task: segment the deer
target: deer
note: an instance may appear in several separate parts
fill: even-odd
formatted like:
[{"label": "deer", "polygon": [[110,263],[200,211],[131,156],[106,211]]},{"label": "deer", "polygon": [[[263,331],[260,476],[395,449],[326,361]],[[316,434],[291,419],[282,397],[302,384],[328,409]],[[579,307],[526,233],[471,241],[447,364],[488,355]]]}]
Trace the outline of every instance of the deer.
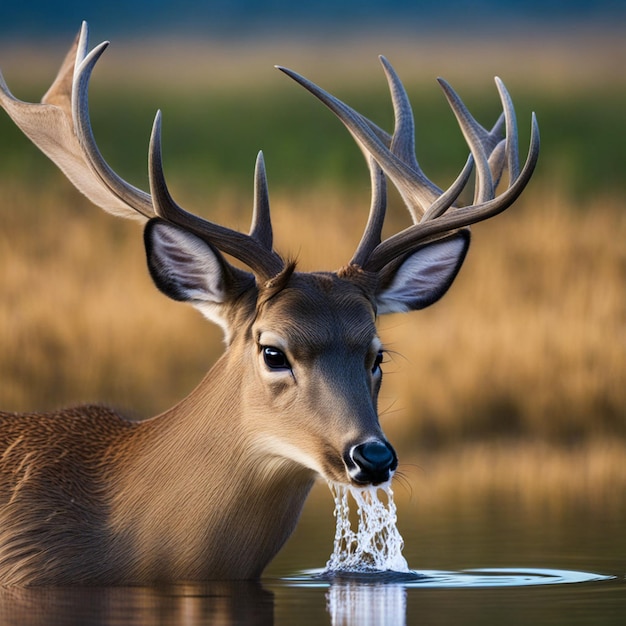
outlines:
[{"label": "deer", "polygon": [[[438,79],[471,153],[454,182],[445,192],[423,174],[415,156],[414,117],[406,90],[389,61],[380,57],[392,98],[395,122],[391,134],[293,70],[276,66],[330,109],[351,134],[365,157],[371,179],[371,202],[365,228],[351,260],[336,271],[302,272],[274,249],[268,187],[263,152],[258,155],[254,175],[254,198],[250,233],[239,232],[184,210],[173,198],[166,183],[162,155],[162,112],[156,114],[148,148],[149,193],[135,187],[116,174],[99,152],[90,123],[88,89],[94,67],[109,44],[105,41],[89,51],[88,26],[84,22],[53,83],[39,103],[26,103],[13,96],[0,74],[0,104],[23,132],[91,202],[110,213],[142,222],[148,270],[157,288],[170,298],[189,304],[224,331],[225,351],[198,386],[175,406],[156,417],[136,421],[101,405],[80,406],[48,413],[0,413],[0,586],[146,585],[177,581],[257,579],[293,532],[310,489],[317,479],[360,487],[387,484],[398,466],[397,454],[380,427],[377,403],[385,351],[375,326],[380,315],[423,309],[441,298],[457,276],[470,244],[469,226],[499,214],[513,204],[531,179],[539,154],[539,130],[533,112],[527,159],[520,163],[516,117],[511,97],[500,79],[495,79],[503,110],[492,129],[481,127],[446,80]],[[389,181],[396,187],[413,220],[404,230],[382,239]],[[462,207],[457,199],[473,179],[474,201]]]}]

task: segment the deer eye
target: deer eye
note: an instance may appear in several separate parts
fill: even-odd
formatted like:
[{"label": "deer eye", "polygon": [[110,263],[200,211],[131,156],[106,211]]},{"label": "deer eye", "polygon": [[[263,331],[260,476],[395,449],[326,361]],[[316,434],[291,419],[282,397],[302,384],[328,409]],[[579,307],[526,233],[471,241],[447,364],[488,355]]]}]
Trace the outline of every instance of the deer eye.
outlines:
[{"label": "deer eye", "polygon": [[262,352],[264,361],[267,367],[272,370],[280,370],[291,369],[290,364],[285,354],[277,348],[270,346],[262,346]]},{"label": "deer eye", "polygon": [[384,359],[384,352],[383,350],[379,350],[374,361],[372,368],[372,373],[375,374],[380,370],[380,366],[382,363]]}]

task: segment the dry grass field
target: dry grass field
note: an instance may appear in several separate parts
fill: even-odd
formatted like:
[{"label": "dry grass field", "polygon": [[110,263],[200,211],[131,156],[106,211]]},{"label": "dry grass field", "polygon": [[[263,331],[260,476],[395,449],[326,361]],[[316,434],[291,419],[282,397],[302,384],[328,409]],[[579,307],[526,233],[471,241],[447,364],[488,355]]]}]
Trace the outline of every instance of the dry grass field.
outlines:
[{"label": "dry grass field", "polygon": [[[585,489],[604,498],[626,487],[626,228],[626,208],[619,188],[590,188],[575,201],[550,146],[544,143],[540,172],[516,206],[497,219],[476,227],[469,256],[456,284],[440,303],[425,311],[381,320],[381,334],[389,353],[381,399],[382,425],[406,462],[402,472],[413,483],[413,463],[430,458],[429,490],[453,495],[466,484],[494,486],[511,479],[547,492]],[[140,228],[95,210],[42,162],[27,163],[23,176],[4,154],[6,166],[0,176],[0,407],[12,411],[41,410],[91,401],[110,403],[139,418],[159,413],[190,391],[222,351],[220,333],[187,307],[167,300],[153,287],[146,271]],[[333,269],[347,261],[361,231],[369,201],[366,186],[321,184],[297,191],[287,186],[271,191],[277,246],[281,252],[298,256],[302,269]],[[599,86],[624,95],[624,85],[611,80],[615,62],[624,56],[624,46],[606,38],[591,58],[585,46],[547,44],[543,51],[548,62],[539,65],[539,46],[528,48],[538,70],[533,75],[527,63],[516,65],[512,50],[499,60],[507,67],[518,67],[510,82],[561,97],[563,104]],[[202,186],[188,191],[174,173],[173,182],[189,208],[221,222],[245,228],[251,189],[212,188],[209,210]],[[464,63],[481,76],[492,74],[496,46],[477,48],[457,42],[440,57],[444,75],[464,76],[455,59],[465,51]],[[105,85],[118,74],[121,86],[143,77],[133,88],[155,93],[157,75],[139,71],[148,62],[143,51],[134,64],[121,64],[119,52],[102,75]],[[231,55],[228,67],[201,62],[221,89],[240,89],[246,78],[235,73],[249,49]],[[302,51],[282,54],[295,59],[294,67],[322,67],[331,50],[315,63]],[[436,65],[436,56],[426,41],[415,48],[426,56],[416,81]],[[21,58],[15,51],[4,59],[0,45],[0,67],[14,74]],[[394,201],[390,229],[404,224],[403,209]],[[350,49],[357,68],[351,79],[364,80],[360,52]],[[328,73],[330,84],[341,82],[342,63]],[[190,92],[191,78],[167,71]],[[411,67],[405,50],[398,66],[401,71]],[[207,152],[219,153],[221,147],[208,145]],[[591,144],[580,149],[604,151]],[[459,482],[459,463],[465,468]]]}]

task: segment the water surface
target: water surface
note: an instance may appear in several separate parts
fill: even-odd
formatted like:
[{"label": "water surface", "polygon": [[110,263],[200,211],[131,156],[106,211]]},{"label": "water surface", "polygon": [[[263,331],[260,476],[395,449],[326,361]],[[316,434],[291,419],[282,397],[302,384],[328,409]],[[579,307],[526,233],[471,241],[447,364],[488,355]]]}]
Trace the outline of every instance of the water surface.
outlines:
[{"label": "water surface", "polygon": [[313,492],[296,533],[259,583],[224,583],[183,584],[152,588],[38,589],[0,591],[0,623],[20,625],[137,625],[152,624],[193,626],[203,624],[238,625],[352,625],[365,626],[442,624],[521,625],[621,625],[626,623],[626,546],[624,494],[617,494],[612,505],[600,506],[586,501],[564,502],[547,510],[534,506],[521,507],[497,498],[477,498],[472,505],[455,501],[428,508],[421,507],[418,498],[396,491],[399,525],[405,541],[404,554],[413,572],[396,575],[342,576],[329,580],[320,574],[332,550],[334,532],[333,503],[323,484]]}]

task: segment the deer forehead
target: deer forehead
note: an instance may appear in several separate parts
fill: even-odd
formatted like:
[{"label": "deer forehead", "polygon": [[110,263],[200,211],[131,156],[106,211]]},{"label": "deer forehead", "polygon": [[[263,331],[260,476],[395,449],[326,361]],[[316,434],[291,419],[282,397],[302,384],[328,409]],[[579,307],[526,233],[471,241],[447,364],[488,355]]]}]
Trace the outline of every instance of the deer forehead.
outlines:
[{"label": "deer forehead", "polygon": [[252,334],[259,345],[272,345],[290,353],[296,358],[307,358],[323,350],[338,349],[359,353],[378,349],[380,345],[377,337],[375,313],[373,304],[360,287],[333,274],[313,273],[299,273],[293,275],[285,287],[259,307]]}]

